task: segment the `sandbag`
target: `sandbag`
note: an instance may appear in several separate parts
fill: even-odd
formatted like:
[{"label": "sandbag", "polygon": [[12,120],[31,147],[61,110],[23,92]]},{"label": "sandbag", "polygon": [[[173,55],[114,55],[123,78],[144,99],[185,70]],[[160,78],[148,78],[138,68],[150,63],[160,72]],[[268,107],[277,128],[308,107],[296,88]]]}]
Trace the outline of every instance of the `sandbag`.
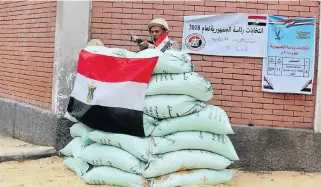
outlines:
[{"label": "sandbag", "polygon": [[93,131],[94,129],[91,128],[80,122],[76,123],[70,128],[70,133],[73,138],[80,137],[82,138],[84,143],[88,144],[92,144],[93,142],[89,139],[87,135],[88,135],[88,133]]},{"label": "sandbag", "polygon": [[76,137],[67,144],[64,148],[60,150],[60,154],[61,153],[66,156],[74,156],[72,157],[78,158],[83,150],[85,148],[89,145],[91,145],[86,142],[86,144],[81,137]]},{"label": "sandbag", "polygon": [[175,172],[183,170],[198,169],[210,169],[219,170],[226,169],[232,162],[224,157],[210,152],[198,150],[181,150],[183,151],[178,151],[166,153],[161,155],[156,155],[149,160],[148,165],[147,163],[143,172],[143,176],[146,178],[156,177]]},{"label": "sandbag", "polygon": [[143,112],[144,114],[148,115],[157,119],[163,119],[176,117],[183,116],[198,112],[202,110],[202,109],[207,105],[202,102],[198,101],[194,98],[190,96],[184,95],[157,95],[153,96],[146,96],[145,98]]},{"label": "sandbag", "polygon": [[95,166],[109,166],[117,168],[127,172],[138,174],[141,174],[142,172],[143,167],[144,163],[134,156],[126,151],[116,147],[95,143],[85,148],[81,154],[80,157],[81,158],[87,162]]},{"label": "sandbag", "polygon": [[110,48],[103,46],[88,46],[83,49],[91,53],[96,54],[104,55],[109,56],[125,58],[135,58],[137,54],[137,53],[124,49],[120,48]]},{"label": "sandbag", "polygon": [[213,89],[211,83],[203,77],[198,74],[199,73],[193,72],[188,73],[174,74],[159,74],[153,75],[149,83],[147,88],[146,95],[151,95],[172,94],[176,95],[179,94],[184,95],[188,95],[202,101],[210,101],[213,97]]},{"label": "sandbag", "polygon": [[239,160],[239,159],[232,143],[227,135],[219,135],[211,133],[203,132],[179,132],[175,133],[162,137],[152,137],[151,154],[160,154],[167,153],[172,151],[185,150],[191,149],[192,150],[203,150],[213,152],[225,157],[233,161]]},{"label": "sandbag", "polygon": [[148,181],[143,178],[142,176],[130,173],[120,170],[119,169],[107,166],[101,166],[99,167],[95,167],[88,172],[83,176],[84,181],[88,184],[95,184],[100,185],[105,184],[110,185],[114,185],[122,187],[148,187],[150,186]]},{"label": "sandbag", "polygon": [[224,184],[230,181],[232,178],[235,172],[234,170],[221,170],[219,171],[207,169],[199,169],[195,170],[184,171],[173,173],[154,179],[151,180],[151,187],[175,187],[189,185],[211,185]]},{"label": "sandbag", "polygon": [[156,122],[159,121],[154,118],[150,116],[143,114],[143,118],[144,128],[145,136],[147,137],[151,135],[151,134],[155,128]]},{"label": "sandbag", "polygon": [[233,130],[231,126],[229,118],[227,114],[224,110],[217,106],[211,105],[207,105],[204,109],[199,112],[184,116],[175,118],[171,118],[162,120],[156,122],[156,126],[154,130],[151,135],[154,136],[163,136],[177,132],[190,131],[201,131],[208,132],[216,134],[234,134]]},{"label": "sandbag", "polygon": [[77,174],[77,176],[81,178],[88,170],[89,168],[89,164],[82,159],[80,158],[67,157],[63,160],[63,164],[68,168]]},{"label": "sandbag", "polygon": [[153,72],[153,74],[166,73],[177,73],[194,72],[195,66],[191,63],[191,59],[190,55],[184,52],[180,51],[168,50],[164,53],[159,50],[155,49],[145,49],[145,50],[138,52],[136,56],[138,58],[149,58],[157,56],[159,58],[155,68]]},{"label": "sandbag", "polygon": [[90,133],[89,132],[88,137],[93,141],[103,144],[117,147],[122,149],[130,153],[140,160],[147,162],[149,157],[149,139],[147,138],[142,138],[128,135],[124,134],[111,133],[100,131],[94,131]]},{"label": "sandbag", "polygon": [[173,57],[174,59],[174,57],[177,58],[186,63],[192,63],[192,59],[190,55],[187,53],[183,51],[171,50],[170,48],[168,51],[167,49],[164,53],[167,55],[169,55]]}]

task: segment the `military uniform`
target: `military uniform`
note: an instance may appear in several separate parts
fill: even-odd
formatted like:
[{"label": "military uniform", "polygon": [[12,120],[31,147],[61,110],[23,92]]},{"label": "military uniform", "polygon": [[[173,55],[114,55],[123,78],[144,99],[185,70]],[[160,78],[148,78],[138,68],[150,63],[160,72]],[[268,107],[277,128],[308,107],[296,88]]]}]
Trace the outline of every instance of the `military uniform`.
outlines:
[{"label": "military uniform", "polygon": [[[167,50],[178,50],[176,51],[180,50],[180,48],[179,43],[174,40],[168,40],[168,41],[165,45],[165,46],[160,49],[163,53],[164,52]],[[153,41],[148,41],[149,45],[148,47],[149,49],[153,49],[155,48],[154,43]],[[142,45],[138,44],[138,47],[139,45],[141,51],[145,49]]]}]

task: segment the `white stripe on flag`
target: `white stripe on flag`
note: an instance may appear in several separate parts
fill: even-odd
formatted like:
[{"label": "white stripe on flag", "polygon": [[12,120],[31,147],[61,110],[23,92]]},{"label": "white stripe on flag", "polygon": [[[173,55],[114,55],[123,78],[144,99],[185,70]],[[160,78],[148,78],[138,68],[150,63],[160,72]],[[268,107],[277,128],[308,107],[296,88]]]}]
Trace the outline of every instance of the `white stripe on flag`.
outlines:
[{"label": "white stripe on flag", "polygon": [[[74,84],[74,88],[71,94],[71,96],[80,101],[88,105],[96,105],[110,107],[116,107],[136,110],[138,111],[142,111],[144,104],[144,100],[147,87],[147,84],[143,83],[131,82],[132,81],[125,82],[113,83],[97,81],[97,80],[90,79],[81,75],[82,74],[77,74],[76,79]],[[89,91],[89,86],[94,82],[96,88],[93,93],[93,99],[89,103],[87,99]]]},{"label": "white stripe on flag", "polygon": [[266,20],[262,19],[248,19],[248,22],[255,22],[262,23],[266,23]]}]

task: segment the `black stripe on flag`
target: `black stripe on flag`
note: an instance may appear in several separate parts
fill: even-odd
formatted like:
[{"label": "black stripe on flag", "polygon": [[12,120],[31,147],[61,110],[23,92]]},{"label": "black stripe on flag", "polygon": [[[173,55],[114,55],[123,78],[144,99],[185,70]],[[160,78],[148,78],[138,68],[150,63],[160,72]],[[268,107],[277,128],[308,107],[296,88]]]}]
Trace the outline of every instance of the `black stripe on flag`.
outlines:
[{"label": "black stripe on flag", "polygon": [[300,91],[307,92],[311,92],[313,90],[310,88],[305,88]]},{"label": "black stripe on flag", "polygon": [[260,23],[254,22],[248,22],[248,25],[255,26],[266,26],[266,23],[264,22],[258,22]]},{"label": "black stripe on flag", "polygon": [[103,131],[107,132],[125,134],[141,137],[145,137],[144,129],[142,123],[143,125],[143,112],[141,111],[123,108],[102,106],[96,105],[88,105],[78,100],[71,96],[69,102],[67,109],[68,113],[79,121],[94,129]]}]

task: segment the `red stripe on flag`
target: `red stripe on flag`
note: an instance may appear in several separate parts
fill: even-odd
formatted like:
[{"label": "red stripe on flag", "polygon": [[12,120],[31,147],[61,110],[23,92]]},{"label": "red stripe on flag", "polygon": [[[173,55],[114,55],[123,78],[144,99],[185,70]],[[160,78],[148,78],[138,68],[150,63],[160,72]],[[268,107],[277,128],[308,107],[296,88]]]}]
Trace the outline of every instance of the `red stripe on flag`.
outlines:
[{"label": "red stripe on flag", "polygon": [[78,70],[77,68],[78,73],[88,78],[96,80],[103,82],[123,82],[130,81],[142,83],[148,83],[150,80],[153,71],[155,67],[159,57],[147,58],[123,58],[103,55],[90,53],[84,50],[80,52],[78,63]]},{"label": "red stripe on flag", "polygon": [[295,20],[291,19],[287,19],[289,20],[285,20],[285,22],[293,22]]},{"label": "red stripe on flag", "polygon": [[288,20],[286,20],[285,23],[294,23],[294,20],[290,19]]},{"label": "red stripe on flag", "polygon": [[267,16],[248,16],[248,19],[264,19],[265,21],[266,17]]},{"label": "red stripe on flag", "polygon": [[167,37],[167,33],[165,32],[154,44],[154,46],[158,47],[166,38]]}]

